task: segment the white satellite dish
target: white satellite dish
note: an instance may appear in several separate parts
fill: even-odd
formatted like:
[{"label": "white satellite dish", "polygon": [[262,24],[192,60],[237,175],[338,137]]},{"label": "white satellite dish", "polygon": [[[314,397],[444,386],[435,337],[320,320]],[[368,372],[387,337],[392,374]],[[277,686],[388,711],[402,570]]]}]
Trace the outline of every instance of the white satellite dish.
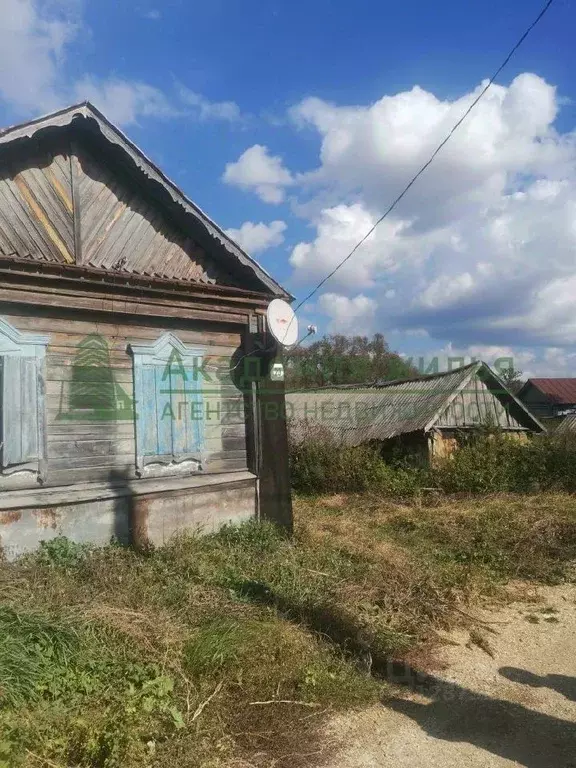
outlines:
[{"label": "white satellite dish", "polygon": [[298,337],[298,321],[294,312],[290,305],[286,302],[280,299],[273,299],[267,309],[267,320],[268,328],[273,337],[281,344],[286,347],[290,347],[297,343]]}]

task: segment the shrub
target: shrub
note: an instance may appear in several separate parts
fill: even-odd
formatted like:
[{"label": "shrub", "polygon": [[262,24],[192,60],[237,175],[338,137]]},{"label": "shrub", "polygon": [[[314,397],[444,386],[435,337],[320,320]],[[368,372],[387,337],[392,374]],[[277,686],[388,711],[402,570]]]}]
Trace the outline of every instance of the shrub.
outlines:
[{"label": "shrub", "polygon": [[367,444],[356,446],[347,446],[339,443],[328,434],[311,433],[308,439],[290,444],[290,463],[292,486],[296,491],[306,494],[315,494],[349,492],[355,493],[370,490],[379,490],[387,495],[400,496],[410,496],[417,492],[421,485],[426,484],[424,471],[403,464],[394,465],[385,463],[382,458],[379,444]]},{"label": "shrub", "polygon": [[293,486],[296,491],[306,494],[376,492],[392,497],[402,498],[414,496],[424,488],[431,486],[446,493],[478,493],[559,491],[576,492],[576,438],[572,435],[540,435],[521,441],[495,429],[479,429],[472,432],[461,433],[460,446],[453,454],[436,462],[430,471],[411,466],[405,461],[393,460],[388,462],[383,460],[380,446],[376,444],[351,447],[339,444],[331,436],[314,433],[304,440],[290,446],[290,460]]},{"label": "shrub", "polygon": [[510,439],[506,434],[495,431],[479,431],[468,436],[461,447],[454,454],[438,463],[433,469],[433,483],[446,492],[492,493],[497,492],[533,492],[551,490],[576,491],[576,446],[572,438],[553,435],[534,436],[526,442]]}]

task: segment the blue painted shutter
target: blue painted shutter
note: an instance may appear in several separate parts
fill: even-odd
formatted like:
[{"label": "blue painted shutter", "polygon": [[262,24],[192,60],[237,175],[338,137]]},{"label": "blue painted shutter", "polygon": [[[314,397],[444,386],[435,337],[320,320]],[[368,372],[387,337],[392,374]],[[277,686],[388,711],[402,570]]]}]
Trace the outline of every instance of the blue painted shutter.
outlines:
[{"label": "blue painted shutter", "polygon": [[136,426],[137,452],[140,457],[174,457],[199,456],[204,448],[204,418],[203,409],[202,378],[196,366],[168,365],[168,356],[165,362],[145,362],[136,356],[134,362],[135,390],[139,401],[138,405]]},{"label": "blue painted shutter", "polygon": [[182,368],[178,367],[176,371],[171,371],[170,384],[171,382],[171,405],[174,418],[172,424],[172,436],[173,452],[174,456],[184,455],[187,451],[186,428],[187,410],[189,406],[188,399],[188,389],[189,385],[188,378]]},{"label": "blue painted shutter", "polygon": [[34,357],[24,357],[13,355],[5,355],[2,359],[2,465],[5,468],[39,459],[38,383],[38,360]]},{"label": "blue painted shutter", "polygon": [[171,395],[173,386],[172,381],[173,375],[165,365],[154,365],[155,372],[158,430],[158,455],[163,456],[169,456],[173,455],[173,442],[172,437],[175,415],[172,408]]},{"label": "blue painted shutter", "polygon": [[189,453],[201,453],[204,448],[204,420],[202,387],[203,383],[201,375],[196,368],[188,367],[186,371],[188,382],[189,395],[187,396],[186,421],[185,425],[186,431],[186,451]]},{"label": "blue painted shutter", "polygon": [[137,391],[141,394],[137,415],[137,429],[138,453],[143,456],[152,456],[157,454],[158,445],[155,370],[154,366],[145,366],[138,363],[135,367],[135,376],[138,387]]},{"label": "blue painted shutter", "polygon": [[201,453],[203,446],[203,425],[201,379],[193,367],[189,366],[176,371],[172,371],[171,376],[172,409],[174,416],[172,427],[173,451],[175,456]]},{"label": "blue painted shutter", "polygon": [[141,402],[138,409],[137,432],[139,446],[137,451],[143,456],[161,456],[172,455],[172,412],[170,400],[170,375],[163,380],[165,367],[161,365],[153,364],[148,365],[136,364],[135,373],[138,391],[142,393]]}]

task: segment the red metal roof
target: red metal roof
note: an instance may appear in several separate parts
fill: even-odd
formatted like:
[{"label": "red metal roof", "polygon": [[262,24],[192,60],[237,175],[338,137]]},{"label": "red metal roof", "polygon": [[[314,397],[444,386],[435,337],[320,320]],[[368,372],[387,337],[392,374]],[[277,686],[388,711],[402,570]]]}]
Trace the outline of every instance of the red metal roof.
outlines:
[{"label": "red metal roof", "polygon": [[563,405],[576,404],[576,378],[530,378],[527,383],[531,384],[537,388],[556,404]]}]

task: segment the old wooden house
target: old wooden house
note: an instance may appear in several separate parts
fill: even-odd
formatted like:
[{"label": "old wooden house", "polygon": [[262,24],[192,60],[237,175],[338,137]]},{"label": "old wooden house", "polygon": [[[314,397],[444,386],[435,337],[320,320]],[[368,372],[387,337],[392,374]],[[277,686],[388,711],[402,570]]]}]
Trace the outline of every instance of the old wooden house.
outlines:
[{"label": "old wooden house", "polygon": [[[210,532],[223,523],[261,516],[291,526],[282,383],[261,381],[248,371],[254,345],[271,350],[265,327],[265,310],[272,298],[290,299],[288,293],[192,202],[162,172],[92,105],[85,103],[0,133],[0,325],[1,405],[0,544],[8,558],[36,547],[39,541],[63,534],[78,542],[107,543],[111,537],[141,545],[163,543],[176,531],[197,527]],[[260,419],[262,405],[275,406],[278,418]]]},{"label": "old wooden house", "polygon": [[463,436],[480,427],[496,427],[516,438],[525,439],[529,434],[544,432],[543,426],[505,386],[488,365],[479,361],[452,371],[403,380],[376,382],[364,385],[350,385],[287,393],[286,400],[291,440],[298,442],[313,437],[328,437],[343,445],[352,446],[368,443],[380,443],[384,455],[401,455],[418,464],[427,464],[454,451]]},{"label": "old wooden house", "polygon": [[527,380],[518,393],[519,399],[538,417],[544,419],[560,419],[570,414],[576,413],[576,378],[532,378]]}]

